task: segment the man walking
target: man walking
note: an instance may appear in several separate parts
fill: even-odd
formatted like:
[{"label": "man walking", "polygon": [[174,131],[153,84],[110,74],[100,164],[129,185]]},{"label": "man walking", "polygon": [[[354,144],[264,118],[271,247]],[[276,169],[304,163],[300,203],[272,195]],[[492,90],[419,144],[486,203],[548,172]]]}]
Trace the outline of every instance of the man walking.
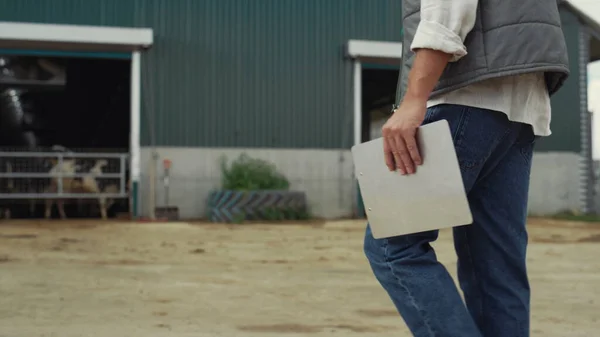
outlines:
[{"label": "man walking", "polygon": [[413,174],[422,162],[415,136],[420,125],[444,119],[449,122],[465,188],[474,220],[472,226],[462,226],[454,229],[455,248],[458,256],[458,275],[466,306],[446,269],[438,261],[430,243],[437,239],[438,231],[432,231],[384,239],[374,239],[368,226],[365,237],[364,248],[375,276],[386,290],[414,336],[423,337],[528,337],[530,325],[530,290],[526,268],[527,231],[526,222],[529,181],[533,148],[537,137],[550,135],[550,96],[562,86],[569,73],[566,45],[562,31],[557,0],[403,0],[404,54],[398,88],[398,104],[383,129],[386,165],[400,174]]}]

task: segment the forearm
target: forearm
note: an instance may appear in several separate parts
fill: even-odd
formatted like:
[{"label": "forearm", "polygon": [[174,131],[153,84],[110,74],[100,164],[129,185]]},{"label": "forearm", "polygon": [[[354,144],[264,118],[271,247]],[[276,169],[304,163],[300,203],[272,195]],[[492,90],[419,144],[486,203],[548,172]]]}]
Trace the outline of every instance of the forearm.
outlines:
[{"label": "forearm", "polygon": [[408,77],[408,84],[405,99],[427,100],[434,88],[437,84],[445,68],[452,57],[452,55],[440,51],[429,49],[418,49],[416,53],[414,61]]},{"label": "forearm", "polygon": [[418,27],[410,48],[416,53],[411,70],[409,74],[406,98],[417,98],[421,100],[427,100],[449,62],[456,62],[468,53],[463,43],[467,35],[474,27],[477,13],[478,0],[421,0],[421,21]]}]

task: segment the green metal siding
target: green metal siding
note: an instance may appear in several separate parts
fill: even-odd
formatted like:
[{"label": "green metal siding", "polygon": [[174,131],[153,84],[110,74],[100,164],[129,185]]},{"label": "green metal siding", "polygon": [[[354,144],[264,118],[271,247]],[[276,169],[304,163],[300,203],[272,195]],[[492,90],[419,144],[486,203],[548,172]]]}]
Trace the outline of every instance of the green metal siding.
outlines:
[{"label": "green metal siding", "polygon": [[[313,148],[348,148],[352,142],[352,84],[352,63],[344,57],[343,46],[350,39],[401,41],[401,0],[104,0],[100,1],[78,0],[1,0],[0,5],[0,20],[30,22],[135,27],[152,27],[155,32],[155,46],[143,55],[142,145],[152,144],[150,128],[153,124],[155,144],[165,146],[223,146]],[[552,99],[552,136],[540,140],[537,151],[580,151],[578,56],[577,38],[580,27],[576,17],[568,12],[562,11],[564,30],[569,48],[571,75],[564,87]],[[153,110],[156,117],[150,122]]]},{"label": "green metal siding", "polygon": [[1,0],[0,5],[0,20],[6,21],[152,27],[155,32],[155,46],[143,56],[143,88],[142,145],[150,145],[149,108],[153,107],[156,112],[154,127],[156,144],[166,146],[219,146],[321,148],[348,148],[352,142],[352,62],[344,58],[343,45],[350,39],[366,39],[399,42],[401,29],[401,0],[111,0],[93,1],[85,0]]},{"label": "green metal siding", "polygon": [[569,53],[570,75],[563,87],[552,98],[552,119],[551,124],[552,136],[541,138],[536,147],[536,151],[558,151],[579,152],[581,148],[580,127],[580,109],[579,90],[587,90],[587,88],[580,88],[579,73],[579,59],[578,36],[581,27],[576,16],[565,10],[561,10],[561,17],[563,26],[563,30],[567,43]]},{"label": "green metal siding", "polygon": [[5,21],[12,21],[42,23],[69,24],[91,25],[104,26],[133,26],[134,8],[137,1],[117,0],[85,1],[87,0],[52,0],[48,1],[32,0],[2,0],[0,3],[0,20]]}]

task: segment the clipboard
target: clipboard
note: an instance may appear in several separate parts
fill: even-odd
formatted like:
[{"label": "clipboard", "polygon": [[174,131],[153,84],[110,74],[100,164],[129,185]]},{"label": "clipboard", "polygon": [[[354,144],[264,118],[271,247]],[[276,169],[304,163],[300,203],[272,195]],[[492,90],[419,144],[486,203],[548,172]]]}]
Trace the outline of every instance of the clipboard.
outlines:
[{"label": "clipboard", "polygon": [[471,224],[473,220],[466,194],[448,122],[444,119],[420,127],[417,133],[417,139],[424,164],[417,167],[415,174],[403,176],[398,172],[390,172],[385,163],[383,148],[383,137],[354,146],[351,151],[355,168],[355,174],[359,184],[366,215],[374,238],[378,239]]}]

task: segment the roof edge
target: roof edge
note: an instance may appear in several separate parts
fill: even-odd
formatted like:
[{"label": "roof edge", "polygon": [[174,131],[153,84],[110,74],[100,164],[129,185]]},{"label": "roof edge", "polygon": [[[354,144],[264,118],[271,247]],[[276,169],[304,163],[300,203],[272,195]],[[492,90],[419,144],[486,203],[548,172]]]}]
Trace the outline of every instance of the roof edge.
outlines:
[{"label": "roof edge", "polygon": [[[597,45],[598,49],[600,49],[600,22],[594,19],[588,15],[581,9],[571,1],[567,0],[560,0],[559,5],[565,8],[578,17],[582,24],[583,24],[587,27],[592,38],[593,39],[592,44]],[[600,54],[598,55],[590,55],[590,62],[600,60]]]}]

